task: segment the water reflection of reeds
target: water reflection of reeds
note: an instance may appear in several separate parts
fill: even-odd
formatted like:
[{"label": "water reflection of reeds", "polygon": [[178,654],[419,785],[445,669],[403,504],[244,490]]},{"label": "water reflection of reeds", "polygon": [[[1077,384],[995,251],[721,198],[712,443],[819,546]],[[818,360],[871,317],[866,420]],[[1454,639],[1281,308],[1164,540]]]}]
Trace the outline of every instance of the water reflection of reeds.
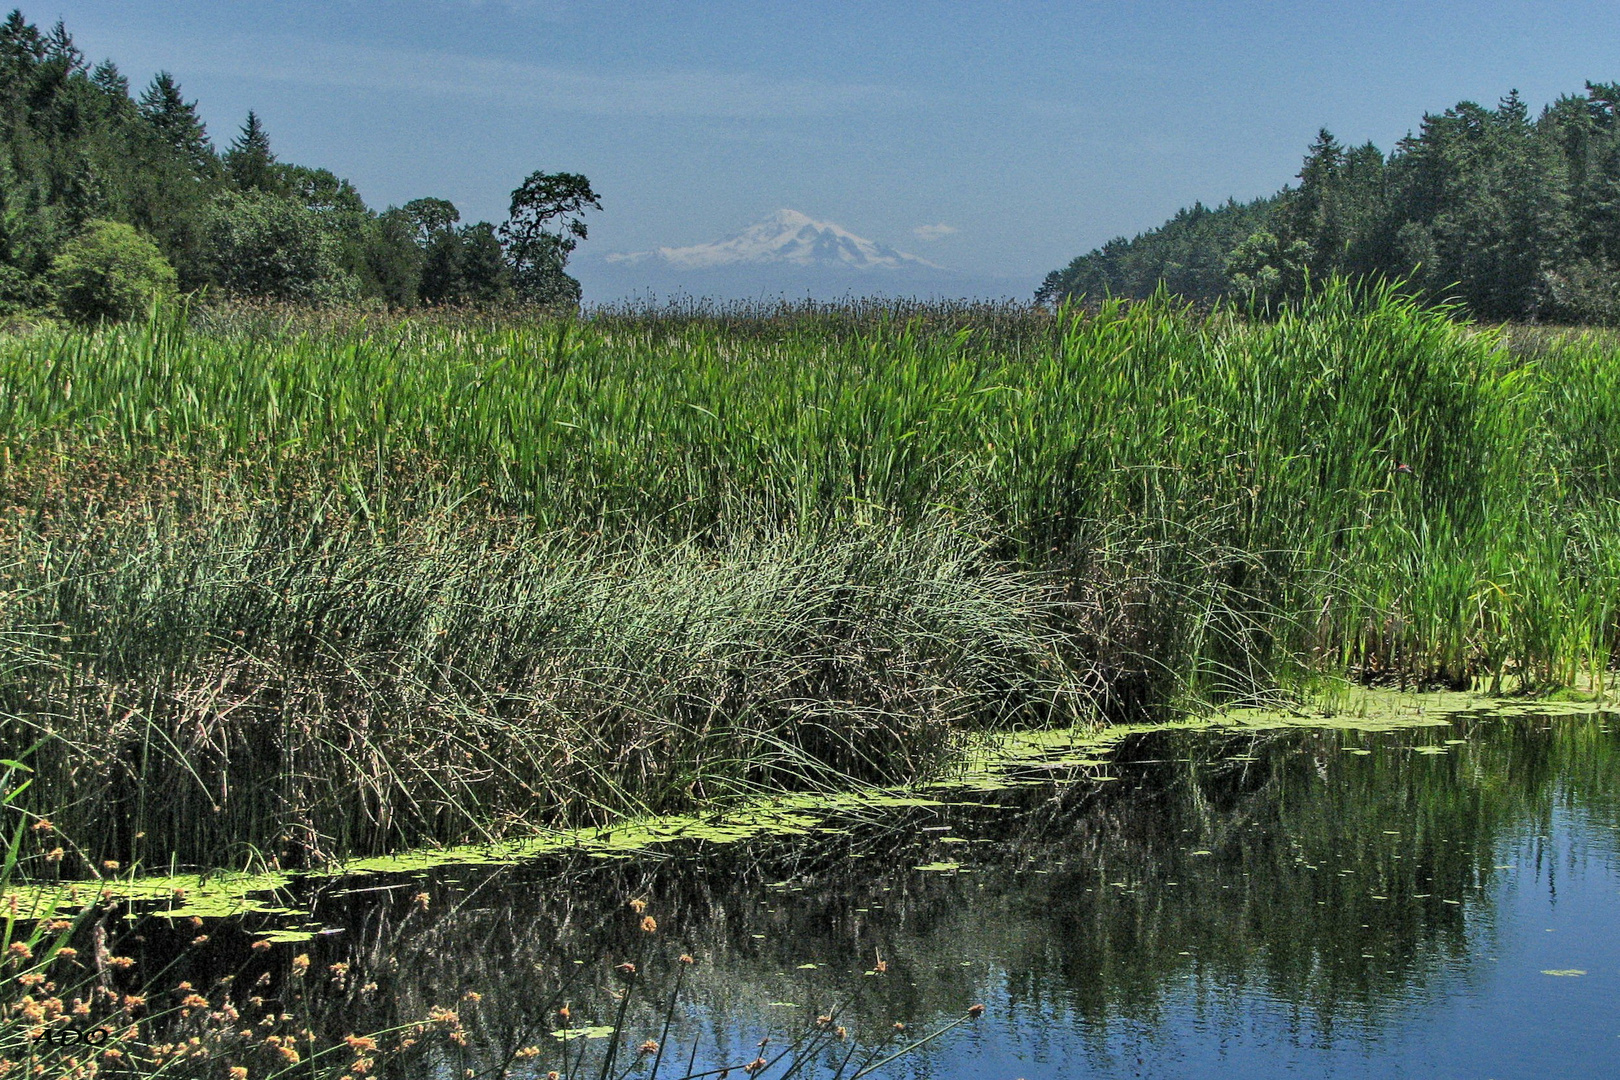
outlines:
[{"label": "water reflection of reeds", "polygon": [[[228,971],[269,997],[302,992],[312,1026],[326,1039],[410,1023],[438,1009],[454,1009],[466,1046],[425,1039],[423,1051],[445,1068],[494,1068],[531,1044],[555,1055],[558,1004],[568,1003],[573,1027],[615,1023],[620,963],[636,963],[640,989],[624,1026],[633,1045],[660,1034],[682,953],[695,957],[669,1031],[673,1046],[701,1045],[700,1060],[737,1062],[765,1034],[781,1042],[836,1007],[840,1024],[864,1038],[880,1038],[896,1021],[923,1031],[982,999],[990,1003],[989,1027],[1076,1029],[1097,1042],[1120,1023],[1163,1024],[1171,988],[1191,983],[1210,1010],[1237,1009],[1258,997],[1281,1003],[1319,1040],[1377,1029],[1467,966],[1489,926],[1494,850],[1505,835],[1545,826],[1558,799],[1616,809],[1615,737],[1602,718],[1483,718],[1383,735],[1333,730],[1262,733],[1162,732],[1121,744],[1106,781],[1038,785],[967,794],[955,805],[902,809],[812,837],[762,838],[737,847],[697,844],[648,859],[557,858],[522,867],[461,867],[405,879],[328,881],[304,897],[319,924],[343,931],[251,953],[252,925],[211,927],[205,947],[188,947],[192,927],[167,931],[152,920],[113,945],[200,987]],[[294,980],[287,964],[298,954],[322,977]],[[911,867],[949,860],[965,873],[916,872]]]}]

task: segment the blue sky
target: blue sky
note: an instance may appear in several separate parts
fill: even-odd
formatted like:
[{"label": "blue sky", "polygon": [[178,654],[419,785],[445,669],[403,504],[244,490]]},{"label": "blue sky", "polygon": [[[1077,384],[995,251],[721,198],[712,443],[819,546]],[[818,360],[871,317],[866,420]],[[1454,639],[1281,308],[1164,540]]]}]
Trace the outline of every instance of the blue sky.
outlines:
[{"label": "blue sky", "polygon": [[91,60],[112,57],[138,86],[159,68],[173,71],[223,146],[251,106],[261,114],[280,157],[347,175],[375,207],[430,194],[452,199],[468,219],[502,219],[508,192],[532,170],[585,172],[604,198],[587,246],[598,253],[705,242],[728,234],[788,206],[951,267],[1028,282],[1111,237],[1152,227],[1186,203],[1265,195],[1293,177],[1310,138],[1324,125],[1349,144],[1371,139],[1387,151],[1423,114],[1468,99],[1489,103],[1516,87],[1535,108],[1592,80],[1620,82],[1620,9],[1613,3],[883,3],[646,3],[615,0],[260,0],[57,0],[21,8],[37,24],[63,19]]}]

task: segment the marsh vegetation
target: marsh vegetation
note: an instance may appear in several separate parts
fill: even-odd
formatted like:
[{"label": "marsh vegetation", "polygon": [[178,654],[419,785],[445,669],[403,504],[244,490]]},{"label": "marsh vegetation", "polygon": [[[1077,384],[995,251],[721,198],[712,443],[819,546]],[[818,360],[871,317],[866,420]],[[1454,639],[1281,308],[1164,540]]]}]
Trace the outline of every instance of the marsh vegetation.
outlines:
[{"label": "marsh vegetation", "polygon": [[1530,352],[1394,293],[1338,283],[1273,321],[1199,316],[1169,301],[1087,310],[921,306],[604,313],[590,320],[364,319],[302,327],[249,316],[196,328],[178,311],[109,330],[36,332],[0,341],[0,635],[6,648],[0,733],[36,770],[19,810],[52,820],[71,845],[30,845],[27,864],[75,876],[102,864],[305,865],[343,856],[700,807],[765,790],[926,776],[967,731],[1090,723],[1269,698],[1327,677],[1545,690],[1604,677],[1616,649],[1615,417],[1620,360],[1603,340],[1549,337]]}]

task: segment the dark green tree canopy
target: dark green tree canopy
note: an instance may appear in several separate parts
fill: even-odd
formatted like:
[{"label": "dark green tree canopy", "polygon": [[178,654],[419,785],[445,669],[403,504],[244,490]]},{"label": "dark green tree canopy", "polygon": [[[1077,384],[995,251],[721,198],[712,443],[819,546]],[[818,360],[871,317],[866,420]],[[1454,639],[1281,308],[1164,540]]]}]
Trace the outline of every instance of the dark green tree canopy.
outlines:
[{"label": "dark green tree canopy", "polygon": [[498,232],[511,264],[513,286],[519,299],[541,305],[578,304],[580,295],[579,283],[565,272],[567,259],[579,241],[587,238],[588,228],[581,214],[588,209],[602,210],[600,200],[585,176],[579,174],[534,172],[512,193],[509,216]]},{"label": "dark green tree canopy", "polygon": [[369,209],[353,184],[329,170],[278,161],[262,118],[253,110],[223,155],[215,151],[196,102],[187,98],[174,74],[161,71],[132,99],[129,83],[110,60],[90,66],[63,24],[43,31],[14,10],[0,22],[0,310],[50,308],[64,277],[52,271],[58,257],[96,222],[122,222],[156,247],[186,292],[209,286],[219,293],[319,302],[361,300],[403,307],[421,303],[577,303],[578,285],[564,270],[568,253],[587,235],[582,213],[600,205],[587,180],[576,174],[532,174],[513,195],[512,218],[499,229],[484,222],[459,229],[460,213],[447,199],[421,198],[379,214]]},{"label": "dark green tree canopy", "polygon": [[230,145],[224,157],[225,166],[231,178],[239,188],[269,190],[274,189],[276,176],[274,168],[276,162],[267,133],[256,113],[250,110],[238,136]]},{"label": "dark green tree canopy", "polygon": [[449,231],[460,219],[460,212],[449,200],[428,197],[416,199],[406,203],[401,211],[413,230],[416,242],[425,247],[443,233]]},{"label": "dark green tree canopy", "polygon": [[150,126],[156,138],[201,175],[211,174],[217,166],[217,159],[205,127],[196,110],[196,101],[185,101],[179,85],[167,71],[157,73],[142,95],[139,104],[139,114]]},{"label": "dark green tree canopy", "polygon": [[[1297,294],[1305,279],[1338,273],[1402,278],[1432,297],[1453,297],[1484,318],[1615,322],[1620,311],[1620,86],[1588,82],[1584,95],[1563,97],[1534,117],[1516,91],[1491,108],[1467,101],[1423,120],[1387,157],[1371,144],[1348,149],[1324,129],[1307,151],[1296,185],[1251,204],[1230,203],[1211,211],[1197,205],[1155,230],[1110,242],[1047,276],[1038,297],[1046,301],[1077,295],[1143,297],[1162,287],[1199,301],[1246,295],[1276,302]],[[1188,273],[1188,266],[1213,264],[1220,273]]]}]

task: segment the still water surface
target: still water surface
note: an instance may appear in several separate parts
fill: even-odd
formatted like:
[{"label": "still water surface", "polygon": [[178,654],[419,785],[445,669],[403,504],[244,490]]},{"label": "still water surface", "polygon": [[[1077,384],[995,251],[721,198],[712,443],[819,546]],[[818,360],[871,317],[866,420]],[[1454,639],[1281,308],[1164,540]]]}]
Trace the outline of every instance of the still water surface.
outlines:
[{"label": "still water surface", "polygon": [[[824,1012],[868,1046],[904,1023],[903,1039],[932,1031],[981,1002],[987,1011],[876,1073],[888,1077],[1393,1077],[1524,1078],[1620,1076],[1620,738],[1612,718],[1471,715],[1444,726],[1400,730],[1164,731],[1128,738],[1102,767],[1028,770],[1015,787],[942,795],[945,805],[878,809],[797,835],[672,845],[633,860],[562,856],[527,865],[326,881],[301,898],[323,935],[251,953],[245,946],[268,923],[221,927],[179,970],[197,982],[225,969],[281,986],[290,952],[307,952],[317,973],[348,963],[345,975],[311,982],[314,1023],[332,1034],[380,1029],[439,1005],[458,1008],[469,1045],[431,1050],[408,1074],[456,1076],[511,1066],[519,1077],[563,1068],[556,1007],[568,1003],[572,1028],[606,1027],[618,1021],[616,965],[630,959],[641,969],[623,1023],[628,1048],[661,1036],[667,1052],[661,1075],[682,1075],[695,1046],[695,1068],[749,1062],[764,1034],[772,1056]],[[847,1042],[795,1075],[831,1076]],[[147,927],[137,948],[162,953],[166,936]],[[590,1062],[607,1040],[571,1040]],[[664,1012],[680,976],[680,998],[666,1034]],[[534,1044],[542,1056],[514,1062],[513,1052]]]}]

